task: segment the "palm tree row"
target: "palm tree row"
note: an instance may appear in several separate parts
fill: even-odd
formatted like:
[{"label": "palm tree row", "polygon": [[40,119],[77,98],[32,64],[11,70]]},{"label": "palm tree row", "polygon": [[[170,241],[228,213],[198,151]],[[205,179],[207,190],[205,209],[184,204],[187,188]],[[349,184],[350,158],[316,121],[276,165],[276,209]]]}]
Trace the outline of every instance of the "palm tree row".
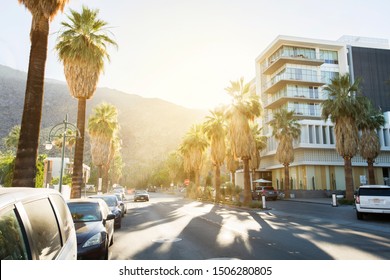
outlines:
[{"label": "palm tree row", "polygon": [[[58,38],[56,48],[60,60],[64,65],[64,72],[71,96],[78,100],[77,128],[81,134],[76,138],[71,198],[81,197],[81,186],[83,182],[83,161],[86,111],[86,101],[94,96],[99,77],[104,68],[104,61],[110,59],[107,50],[108,45],[116,45],[115,41],[108,35],[107,25],[105,21],[98,19],[98,10],[92,10],[83,6],[81,14],[71,9],[68,18],[69,22],[61,22],[63,29]],[[45,66],[47,54],[47,48],[49,29],[49,21],[55,16],[58,11],[62,11],[68,0],[18,0],[31,12],[33,17],[31,29],[31,48],[24,107],[15,165],[15,170],[12,185],[16,187],[33,187],[36,173],[36,164],[42,110]]]},{"label": "palm tree row", "polygon": [[259,132],[258,129],[252,130],[251,125],[261,112],[261,106],[257,95],[250,91],[250,83],[245,84],[242,77],[239,81],[231,82],[230,86],[226,89],[227,93],[233,98],[233,102],[229,107],[216,109],[208,116],[203,124],[194,126],[191,129],[185,136],[179,150],[184,159],[184,167],[187,172],[191,171],[195,171],[195,186],[199,189],[199,171],[202,165],[203,153],[209,145],[211,160],[214,167],[214,185],[216,192],[215,201],[219,202],[221,190],[220,169],[226,158],[230,169],[233,173],[238,166],[237,161],[242,159],[244,167],[244,204],[247,205],[251,202],[251,193],[250,176],[249,172],[251,159],[256,160],[259,152],[258,148],[263,147],[263,144],[259,144],[259,139],[263,139],[253,135],[253,131]]}]

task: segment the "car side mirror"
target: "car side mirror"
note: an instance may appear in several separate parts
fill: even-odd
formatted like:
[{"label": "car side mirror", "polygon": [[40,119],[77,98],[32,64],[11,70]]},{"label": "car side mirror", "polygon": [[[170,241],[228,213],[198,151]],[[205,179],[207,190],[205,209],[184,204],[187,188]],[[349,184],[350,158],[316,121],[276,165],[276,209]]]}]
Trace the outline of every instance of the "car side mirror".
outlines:
[{"label": "car side mirror", "polygon": [[115,214],[110,213],[110,214],[107,215],[106,220],[110,220],[115,219]]}]

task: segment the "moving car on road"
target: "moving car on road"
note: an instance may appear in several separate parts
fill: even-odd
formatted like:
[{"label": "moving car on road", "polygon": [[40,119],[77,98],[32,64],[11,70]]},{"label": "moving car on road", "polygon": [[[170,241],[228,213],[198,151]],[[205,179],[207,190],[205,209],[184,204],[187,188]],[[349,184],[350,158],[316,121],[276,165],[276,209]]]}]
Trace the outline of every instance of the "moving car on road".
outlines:
[{"label": "moving car on road", "polygon": [[113,244],[114,222],[115,215],[111,213],[108,207],[104,201],[100,199],[92,199],[89,198],[85,199],[72,199],[67,202],[76,228],[78,259],[108,259],[109,255],[109,247]]},{"label": "moving car on road", "polygon": [[355,197],[355,201],[356,209],[357,219],[363,219],[363,215],[369,213],[381,213],[390,214],[390,186],[382,185],[364,185],[360,186],[356,193]]},{"label": "moving car on road", "polygon": [[141,201],[149,201],[150,198],[148,192],[144,190],[136,190],[134,194],[134,202]]}]

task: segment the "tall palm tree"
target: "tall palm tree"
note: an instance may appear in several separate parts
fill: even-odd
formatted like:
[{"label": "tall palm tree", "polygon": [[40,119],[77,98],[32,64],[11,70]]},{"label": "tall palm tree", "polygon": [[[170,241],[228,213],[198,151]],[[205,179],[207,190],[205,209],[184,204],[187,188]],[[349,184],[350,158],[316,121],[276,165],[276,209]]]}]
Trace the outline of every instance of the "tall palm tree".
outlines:
[{"label": "tall palm tree", "polygon": [[351,159],[355,156],[358,150],[358,130],[357,121],[362,111],[361,105],[359,103],[359,98],[357,98],[359,89],[360,79],[357,79],[352,85],[351,83],[349,74],[344,74],[332,79],[330,84],[325,86],[324,90],[328,92],[328,99],[323,102],[322,107],[322,117],[325,121],[329,118],[335,124],[336,150],[339,155],[343,157],[344,162],[346,193],[346,199],[353,200],[354,190]]},{"label": "tall palm tree", "polygon": [[270,125],[273,129],[272,134],[279,143],[276,152],[276,157],[279,162],[284,166],[284,189],[287,194],[289,191],[289,167],[290,163],[294,161],[294,154],[293,141],[299,138],[301,130],[301,126],[297,119],[294,116],[294,111],[288,111],[285,107],[274,113],[273,119],[270,121]]},{"label": "tall palm tree", "polygon": [[378,135],[377,130],[385,124],[385,119],[382,113],[378,110],[374,108],[370,100],[366,97],[362,97],[362,104],[365,109],[361,113],[358,126],[361,131],[361,135],[359,143],[359,154],[367,161],[368,167],[368,174],[369,184],[375,184],[375,178],[374,169],[373,165],[375,161],[375,158],[379,155],[380,151],[380,143]]},{"label": "tall palm tree", "polygon": [[192,126],[186,134],[179,148],[179,152],[183,155],[184,164],[184,168],[186,172],[191,173],[189,172],[194,171],[195,175],[195,185],[198,195],[198,190],[200,186],[200,173],[203,162],[203,151],[207,148],[208,144],[207,140],[203,132],[201,125],[197,124]]},{"label": "tall palm tree", "polygon": [[[267,147],[267,137],[262,135],[262,131],[261,133],[262,128],[260,127],[259,127],[258,123],[254,122],[251,126],[251,131],[255,144],[252,149],[251,154],[251,159],[249,163],[250,165],[250,169],[253,170],[253,175],[254,175],[256,169],[258,169],[260,164],[260,152]],[[254,178],[253,176],[251,177]]]},{"label": "tall palm tree", "polygon": [[34,187],[34,180],[36,176],[36,166],[41,119],[44,91],[44,81],[45,67],[47,56],[47,51],[49,28],[49,23],[55,16],[58,12],[63,10],[68,0],[18,0],[22,4],[32,13],[32,22],[30,34],[31,45],[24,104],[19,141],[16,156],[14,173],[12,185],[16,187]]},{"label": "tall palm tree", "polygon": [[226,116],[229,122],[228,126],[229,130],[228,135],[235,158],[239,158],[243,161],[244,169],[244,199],[243,204],[248,205],[251,201],[250,173],[249,172],[249,161],[251,157],[251,152],[255,144],[251,133],[250,124],[254,119],[256,117],[260,116],[261,112],[261,105],[258,96],[250,90],[250,83],[245,84],[243,78],[234,82],[232,80],[230,86],[225,89],[227,92],[233,99],[232,105],[228,108]]},{"label": "tall palm tree", "polygon": [[92,10],[83,6],[81,14],[71,9],[68,18],[69,22],[61,22],[63,29],[58,38],[56,49],[58,51],[59,59],[63,62],[65,75],[71,95],[78,100],[77,126],[80,132],[80,136],[76,140],[72,184],[71,198],[76,198],[81,196],[81,186],[83,182],[83,161],[86,113],[86,101],[94,96],[96,89],[99,77],[104,68],[104,62],[106,58],[109,62],[109,55],[107,51],[107,46],[112,45],[117,46],[116,42],[109,36],[106,22],[102,20],[98,19],[98,10]]},{"label": "tall palm tree", "polygon": [[226,148],[225,142],[226,134],[226,124],[224,111],[216,109],[214,111],[210,111],[211,115],[207,116],[206,120],[203,124],[203,128],[206,136],[210,142],[211,156],[211,160],[214,167],[214,185],[216,192],[215,201],[219,203],[220,197],[220,188],[221,184],[220,167],[223,163],[225,158]]},{"label": "tall palm tree", "polygon": [[[109,166],[110,156],[115,151],[112,151],[114,138],[119,127],[118,120],[118,113],[116,107],[110,104],[103,103],[98,106],[94,108],[93,113],[90,117],[88,121],[88,132],[90,136],[92,160],[93,164],[98,167],[98,178],[103,178],[103,170],[105,175],[109,172],[104,169]],[[103,187],[103,191],[107,191],[108,187],[107,185],[108,179],[105,177]]]},{"label": "tall palm tree", "polygon": [[226,158],[226,162],[227,168],[230,172],[233,186],[234,188],[236,186],[235,175],[235,174],[239,167],[239,161],[235,158],[231,148],[230,146],[230,142],[228,141],[227,140]]}]

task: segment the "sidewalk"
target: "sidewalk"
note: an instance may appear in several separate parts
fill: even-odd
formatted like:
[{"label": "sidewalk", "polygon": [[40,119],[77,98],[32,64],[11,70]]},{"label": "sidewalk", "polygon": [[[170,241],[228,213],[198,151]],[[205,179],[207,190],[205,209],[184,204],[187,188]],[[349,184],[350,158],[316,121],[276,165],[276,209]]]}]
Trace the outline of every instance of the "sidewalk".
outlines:
[{"label": "sidewalk", "polygon": [[319,204],[332,205],[332,198],[285,198],[284,201],[306,203],[312,203]]}]

